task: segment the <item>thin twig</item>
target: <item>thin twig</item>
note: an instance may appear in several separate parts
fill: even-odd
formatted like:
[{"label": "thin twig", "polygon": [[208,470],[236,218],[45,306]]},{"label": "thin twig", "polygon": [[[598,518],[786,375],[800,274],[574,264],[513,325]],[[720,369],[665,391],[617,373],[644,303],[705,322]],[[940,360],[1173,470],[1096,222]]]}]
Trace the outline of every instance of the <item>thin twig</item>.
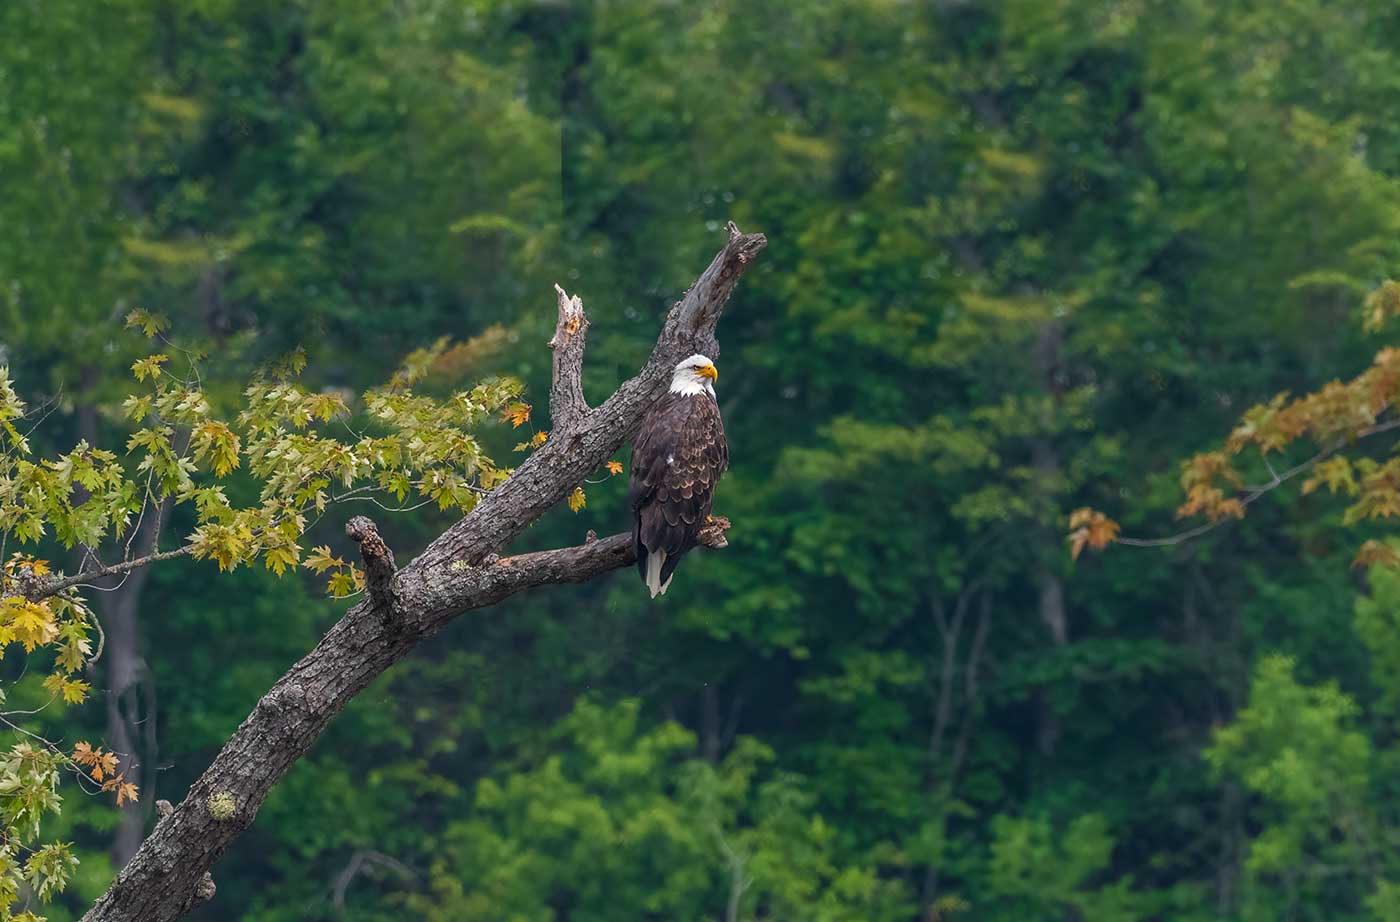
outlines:
[{"label": "thin twig", "polygon": [[142,557],[60,578],[43,585],[38,592],[37,598],[44,598],[82,583],[124,573],[153,563],[190,555],[194,549],[191,544],[174,550],[155,553]]}]

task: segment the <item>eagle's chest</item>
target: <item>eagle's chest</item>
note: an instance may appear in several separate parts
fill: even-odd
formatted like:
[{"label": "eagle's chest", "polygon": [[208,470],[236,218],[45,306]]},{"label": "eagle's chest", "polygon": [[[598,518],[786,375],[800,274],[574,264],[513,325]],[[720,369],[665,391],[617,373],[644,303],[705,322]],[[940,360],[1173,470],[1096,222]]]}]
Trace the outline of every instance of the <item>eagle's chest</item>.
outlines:
[{"label": "eagle's chest", "polygon": [[689,455],[701,450],[712,447],[723,441],[724,437],[721,418],[714,398],[706,395],[684,398],[684,403],[677,413],[673,430],[674,436],[667,448],[668,464],[679,463],[682,454]]},{"label": "eagle's chest", "polygon": [[669,394],[660,401],[645,421],[634,453],[634,476],[653,488],[665,483],[672,486],[684,483],[712,485],[726,465],[727,449],[717,404],[710,395]]}]

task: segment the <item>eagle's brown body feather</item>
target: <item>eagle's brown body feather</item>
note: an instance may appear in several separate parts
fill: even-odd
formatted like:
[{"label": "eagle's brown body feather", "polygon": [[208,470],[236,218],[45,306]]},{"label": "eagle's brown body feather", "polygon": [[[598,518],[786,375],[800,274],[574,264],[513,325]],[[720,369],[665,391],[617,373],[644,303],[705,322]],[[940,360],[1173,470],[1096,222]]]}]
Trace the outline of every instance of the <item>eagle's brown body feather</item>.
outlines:
[{"label": "eagle's brown body feather", "polygon": [[660,399],[645,418],[633,446],[629,490],[639,571],[646,582],[651,554],[662,552],[658,591],[664,591],[681,557],[697,545],[699,532],[710,514],[714,487],[729,463],[729,451],[718,406],[713,393],[686,394],[670,392]]}]

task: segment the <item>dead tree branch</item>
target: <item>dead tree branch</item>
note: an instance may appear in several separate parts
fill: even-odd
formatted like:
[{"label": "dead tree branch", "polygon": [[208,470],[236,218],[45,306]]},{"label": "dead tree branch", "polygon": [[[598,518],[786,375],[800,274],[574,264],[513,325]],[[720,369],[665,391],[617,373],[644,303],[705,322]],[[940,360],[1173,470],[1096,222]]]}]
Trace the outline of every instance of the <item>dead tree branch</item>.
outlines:
[{"label": "dead tree branch", "polygon": [[567,295],[563,288],[555,284],[558,301],[558,318],[555,332],[547,345],[553,350],[552,381],[550,395],[550,412],[555,430],[568,430],[589,410],[582,389],[582,366],[588,323],[580,297]]},{"label": "dead tree branch", "polygon": [[[620,534],[574,547],[488,560],[606,460],[631,436],[651,402],[665,389],[675,363],[693,352],[719,353],[714,329],[739,278],[767,243],[761,234],[742,234],[731,223],[728,242],[669,314],[648,363],[601,405],[593,409],[571,403],[547,442],[467,515],[436,538],[418,557],[391,577],[397,619],[387,622],[372,591],[354,607],[265,694],[169,817],[162,820],[108,890],[84,917],[85,922],[172,922],[199,900],[204,877],[217,858],[251,823],[268,793],[354,696],[427,637],[464,612],[490,606],[515,593],[538,586],[583,581],[635,562],[630,534]],[[583,317],[572,338],[556,342],[556,362],[582,349]],[[717,518],[703,537],[709,547],[723,547],[726,522]]]}]

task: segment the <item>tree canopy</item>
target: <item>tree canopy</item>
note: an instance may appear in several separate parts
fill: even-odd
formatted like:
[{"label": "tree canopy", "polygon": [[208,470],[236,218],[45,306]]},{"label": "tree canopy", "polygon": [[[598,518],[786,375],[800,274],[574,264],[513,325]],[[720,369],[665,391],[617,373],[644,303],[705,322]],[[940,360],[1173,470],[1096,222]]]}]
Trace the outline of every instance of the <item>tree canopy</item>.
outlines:
[{"label": "tree canopy", "polygon": [[[583,300],[591,326],[581,396],[597,407],[647,362],[669,313],[734,223],[770,239],[720,330],[719,392],[734,463],[716,493],[729,548],[688,559],[666,599],[653,605],[630,573],[508,599],[442,626],[344,707],[212,870],[218,892],[190,917],[283,920],[498,919],[1140,920],[1380,922],[1400,917],[1393,706],[1400,694],[1400,586],[1388,520],[1400,510],[1393,432],[1400,241],[1400,132],[1394,120],[1400,16],[1391,3],[1014,0],[969,4],[659,2],[9,0],[0,7],[0,525],[3,547],[0,914],[80,918],[157,826],[159,799],[179,804],[266,692],[373,588],[345,521],[367,513],[402,567],[533,458],[561,447],[551,407],[557,284]],[[501,555],[574,547],[605,564],[626,524],[624,450],[601,453]],[[154,553],[172,557],[32,598],[27,586]]]}]

